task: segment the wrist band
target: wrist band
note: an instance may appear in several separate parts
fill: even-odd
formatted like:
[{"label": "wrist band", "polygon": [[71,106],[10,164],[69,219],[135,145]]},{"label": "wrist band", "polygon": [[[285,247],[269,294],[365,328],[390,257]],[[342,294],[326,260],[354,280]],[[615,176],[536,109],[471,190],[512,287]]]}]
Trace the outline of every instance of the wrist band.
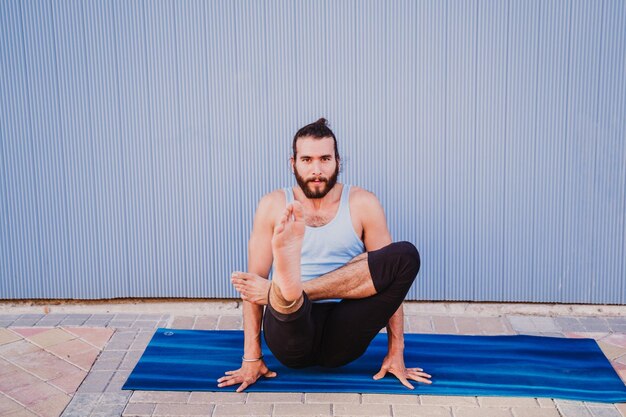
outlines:
[{"label": "wrist band", "polygon": [[262,354],[259,358],[253,359],[246,359],[243,355],[242,357],[242,361],[245,362],[254,362],[262,360],[264,356]]}]

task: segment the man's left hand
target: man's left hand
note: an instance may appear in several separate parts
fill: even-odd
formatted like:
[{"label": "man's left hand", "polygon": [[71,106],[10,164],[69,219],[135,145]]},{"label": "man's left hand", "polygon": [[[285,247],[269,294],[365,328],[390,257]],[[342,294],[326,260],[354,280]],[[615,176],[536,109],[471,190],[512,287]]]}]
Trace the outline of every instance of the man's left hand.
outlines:
[{"label": "man's left hand", "polygon": [[431,375],[427,374],[420,368],[406,368],[405,365],[403,352],[399,352],[395,353],[389,352],[384,359],[380,371],[372,377],[373,379],[378,380],[384,377],[388,372],[392,374],[397,378],[398,378],[403,385],[410,389],[414,389],[413,385],[408,380],[410,379],[422,383],[431,384]]}]

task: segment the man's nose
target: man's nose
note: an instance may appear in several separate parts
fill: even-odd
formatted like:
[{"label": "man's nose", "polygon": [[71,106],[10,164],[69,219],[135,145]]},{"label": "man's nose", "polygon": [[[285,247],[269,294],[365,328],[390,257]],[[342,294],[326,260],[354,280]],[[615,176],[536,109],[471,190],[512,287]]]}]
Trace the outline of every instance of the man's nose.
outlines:
[{"label": "man's nose", "polygon": [[321,175],[321,162],[317,161],[315,161],[314,163],[313,161],[312,170],[313,170],[312,174],[315,175]]}]

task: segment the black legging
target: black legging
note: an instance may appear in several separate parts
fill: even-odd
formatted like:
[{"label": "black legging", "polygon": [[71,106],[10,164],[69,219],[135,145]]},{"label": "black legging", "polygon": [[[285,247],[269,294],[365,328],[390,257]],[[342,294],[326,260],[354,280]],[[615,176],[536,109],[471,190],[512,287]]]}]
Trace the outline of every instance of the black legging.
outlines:
[{"label": "black legging", "polygon": [[304,303],[295,313],[283,314],[276,311],[268,304],[263,321],[264,334],[267,345],[278,360],[286,366],[293,368],[299,368],[316,365],[334,367],[345,365],[361,356],[379,331],[384,328],[402,303],[416,276],[420,266],[420,256],[414,245],[408,242],[398,242],[368,253],[368,264],[376,294],[362,299],[345,299],[339,302],[313,303],[304,293]]}]

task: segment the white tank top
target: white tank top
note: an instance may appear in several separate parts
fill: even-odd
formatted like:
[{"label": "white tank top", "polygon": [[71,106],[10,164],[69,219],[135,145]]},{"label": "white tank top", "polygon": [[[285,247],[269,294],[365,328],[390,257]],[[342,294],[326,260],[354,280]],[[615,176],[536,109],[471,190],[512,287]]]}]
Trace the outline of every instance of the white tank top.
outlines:
[{"label": "white tank top", "polygon": [[[301,254],[301,269],[302,281],[311,280],[336,269],[344,265],[352,259],[365,251],[365,246],[354,230],[350,214],[349,203],[350,186],[344,184],[337,214],[329,223],[319,227],[306,227]],[[287,204],[291,203],[294,199],[292,188],[284,188]],[[333,299],[319,301],[341,301]]]}]

